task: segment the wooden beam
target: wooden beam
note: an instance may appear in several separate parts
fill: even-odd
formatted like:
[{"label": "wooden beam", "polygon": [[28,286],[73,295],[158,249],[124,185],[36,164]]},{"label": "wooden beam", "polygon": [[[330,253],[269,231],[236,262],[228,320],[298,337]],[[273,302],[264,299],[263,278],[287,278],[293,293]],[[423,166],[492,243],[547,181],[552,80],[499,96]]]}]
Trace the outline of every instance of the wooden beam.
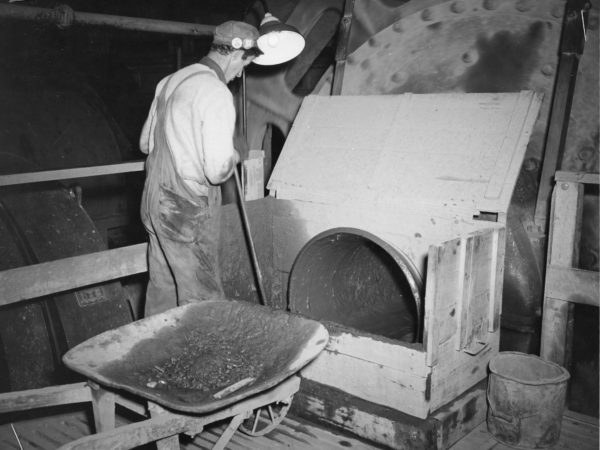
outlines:
[{"label": "wooden beam", "polygon": [[[581,226],[581,218],[583,203],[583,184],[579,183],[561,182],[555,185],[551,206],[547,265],[557,267],[573,268],[578,259],[578,248]],[[550,281],[546,274],[541,335],[541,342],[540,357],[566,367],[570,365],[570,353],[572,337],[573,312],[574,304],[553,298],[546,293],[546,284]]]},{"label": "wooden beam", "polygon": [[547,269],[546,296],[556,299],[573,303],[584,304],[600,307],[599,279],[600,275],[598,272],[586,270],[555,266],[550,265]]},{"label": "wooden beam", "polygon": [[91,394],[89,386],[84,382],[73,384],[54,386],[44,388],[5,393],[0,394],[0,413],[8,413],[58,405],[63,405],[77,403],[81,403],[91,401]]},{"label": "wooden beam", "polygon": [[5,175],[0,176],[0,186],[4,186],[53,181],[108,175],[123,173],[139,172],[144,170],[144,160],[124,163],[98,166],[42,171]]},{"label": "wooden beam", "polygon": [[144,243],[126,247],[87,254],[29,266],[21,267],[0,272],[0,306],[9,304],[28,299],[40,297],[132,275],[147,271],[146,250],[148,245]]},{"label": "wooden beam", "polygon": [[555,182],[573,182],[587,184],[600,184],[600,174],[596,173],[576,172],[561,171],[557,171],[555,175]]}]

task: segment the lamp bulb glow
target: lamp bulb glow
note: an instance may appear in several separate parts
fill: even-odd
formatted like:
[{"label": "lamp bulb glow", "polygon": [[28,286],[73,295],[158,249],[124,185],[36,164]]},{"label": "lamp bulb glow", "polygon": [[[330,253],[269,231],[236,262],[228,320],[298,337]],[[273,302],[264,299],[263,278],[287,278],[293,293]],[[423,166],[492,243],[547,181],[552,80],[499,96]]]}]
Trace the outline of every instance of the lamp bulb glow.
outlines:
[{"label": "lamp bulb glow", "polygon": [[274,48],[275,46],[276,48],[279,43],[279,38],[278,33],[270,33],[270,35],[268,37],[268,44],[269,46]]}]

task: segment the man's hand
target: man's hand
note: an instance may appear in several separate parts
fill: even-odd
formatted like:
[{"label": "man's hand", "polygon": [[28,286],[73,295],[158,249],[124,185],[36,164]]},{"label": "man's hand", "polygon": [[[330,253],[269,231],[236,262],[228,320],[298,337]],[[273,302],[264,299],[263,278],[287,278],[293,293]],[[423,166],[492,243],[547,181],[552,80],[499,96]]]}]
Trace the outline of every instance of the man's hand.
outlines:
[{"label": "man's hand", "polygon": [[237,149],[234,149],[234,165],[236,165],[241,162],[241,158],[240,153]]}]

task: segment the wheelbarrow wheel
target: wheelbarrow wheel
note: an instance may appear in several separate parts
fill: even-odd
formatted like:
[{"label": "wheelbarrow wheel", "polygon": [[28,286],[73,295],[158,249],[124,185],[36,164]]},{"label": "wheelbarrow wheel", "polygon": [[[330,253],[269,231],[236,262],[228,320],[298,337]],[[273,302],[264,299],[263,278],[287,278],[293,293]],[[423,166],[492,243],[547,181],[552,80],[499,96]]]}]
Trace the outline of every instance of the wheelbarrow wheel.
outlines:
[{"label": "wheelbarrow wheel", "polygon": [[276,427],[285,417],[290,407],[293,397],[292,395],[289,399],[272,403],[261,407],[254,410],[249,417],[241,423],[239,430],[248,435],[253,436],[262,436],[268,433]]}]

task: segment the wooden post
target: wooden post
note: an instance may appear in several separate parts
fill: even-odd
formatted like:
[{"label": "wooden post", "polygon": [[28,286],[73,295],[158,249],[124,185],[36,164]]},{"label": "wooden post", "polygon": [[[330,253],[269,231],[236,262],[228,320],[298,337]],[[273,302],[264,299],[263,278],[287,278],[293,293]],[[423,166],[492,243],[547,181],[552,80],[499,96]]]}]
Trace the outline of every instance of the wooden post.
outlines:
[{"label": "wooden post", "polygon": [[[575,182],[558,181],[554,189],[552,202],[548,252],[548,266],[554,266],[571,268],[577,263],[580,232],[580,219],[582,210],[583,192],[583,184]],[[570,361],[570,352],[572,336],[574,303],[550,297],[546,294],[544,299],[540,356],[545,359],[567,367]]]},{"label": "wooden post", "polygon": [[[169,436],[165,437],[156,440],[156,444],[157,450],[180,450],[179,439],[179,434]],[[155,418],[155,417],[169,414],[166,410],[159,405],[152,402],[148,402],[148,408],[150,412],[151,417]]]},{"label": "wooden post", "polygon": [[88,382],[91,389],[93,413],[96,433],[100,433],[112,430],[115,428],[115,395],[111,392],[104,389],[96,383]]}]

